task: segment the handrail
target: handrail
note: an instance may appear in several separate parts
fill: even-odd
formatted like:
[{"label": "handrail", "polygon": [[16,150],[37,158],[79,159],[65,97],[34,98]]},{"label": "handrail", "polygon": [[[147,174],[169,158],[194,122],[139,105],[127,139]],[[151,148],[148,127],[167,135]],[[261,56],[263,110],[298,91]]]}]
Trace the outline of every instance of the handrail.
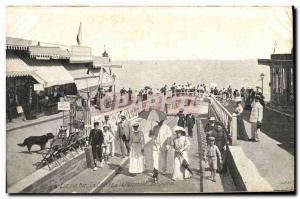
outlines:
[{"label": "handrail", "polygon": [[209,109],[210,111],[213,110],[214,114],[217,118],[222,124],[225,128],[228,135],[227,136],[231,137],[231,144],[234,145],[236,144],[237,138],[237,118],[235,114],[231,114],[215,97],[215,96],[212,95]]},{"label": "handrail", "polygon": [[226,112],[227,115],[232,118],[232,114],[218,101],[215,97],[215,96],[212,95],[213,96],[211,96],[213,100],[214,98],[214,100],[224,112]]}]

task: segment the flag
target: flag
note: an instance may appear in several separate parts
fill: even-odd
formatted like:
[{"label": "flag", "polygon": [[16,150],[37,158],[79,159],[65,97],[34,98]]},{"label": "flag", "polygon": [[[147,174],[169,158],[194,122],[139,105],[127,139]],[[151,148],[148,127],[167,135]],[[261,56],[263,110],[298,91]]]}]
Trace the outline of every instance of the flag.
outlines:
[{"label": "flag", "polygon": [[80,23],[77,36],[77,44],[80,46],[82,43],[82,36],[81,25],[81,21]]}]

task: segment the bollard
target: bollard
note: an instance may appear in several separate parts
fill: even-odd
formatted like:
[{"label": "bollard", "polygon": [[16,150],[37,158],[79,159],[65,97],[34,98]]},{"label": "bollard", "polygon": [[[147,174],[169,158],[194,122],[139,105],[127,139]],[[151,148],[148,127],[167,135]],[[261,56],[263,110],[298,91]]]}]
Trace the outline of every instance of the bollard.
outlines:
[{"label": "bollard", "polygon": [[232,131],[232,145],[236,145],[237,143],[237,116],[234,112],[232,115],[232,127],[231,125]]},{"label": "bollard", "polygon": [[87,166],[89,168],[93,169],[94,167],[94,160],[92,152],[92,150],[91,146],[89,146],[84,149],[85,151]]}]

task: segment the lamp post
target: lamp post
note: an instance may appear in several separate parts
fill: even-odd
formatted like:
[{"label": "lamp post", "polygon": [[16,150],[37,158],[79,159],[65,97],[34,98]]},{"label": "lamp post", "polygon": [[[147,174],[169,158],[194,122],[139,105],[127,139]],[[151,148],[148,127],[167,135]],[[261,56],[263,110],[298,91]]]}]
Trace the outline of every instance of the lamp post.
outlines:
[{"label": "lamp post", "polygon": [[113,77],[113,101],[115,105],[115,80],[116,76],[113,72],[112,79]]},{"label": "lamp post", "polygon": [[265,77],[264,73],[261,73],[260,76],[262,83],[262,87],[261,85],[262,91],[262,95],[263,93],[263,85],[264,75]]}]

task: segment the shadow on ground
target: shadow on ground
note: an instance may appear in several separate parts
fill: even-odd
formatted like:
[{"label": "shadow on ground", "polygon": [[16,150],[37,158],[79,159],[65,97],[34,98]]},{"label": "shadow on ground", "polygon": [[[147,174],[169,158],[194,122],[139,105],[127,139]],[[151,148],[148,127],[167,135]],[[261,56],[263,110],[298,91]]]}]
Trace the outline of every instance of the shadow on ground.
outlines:
[{"label": "shadow on ground", "polygon": [[[264,133],[273,139],[281,143],[277,145],[280,147],[291,154],[294,155],[295,146],[294,141],[295,125],[295,121],[294,119],[266,108],[265,107],[263,115],[262,128],[262,132]],[[226,107],[230,113],[233,113],[235,108],[235,104],[234,102],[230,102]],[[249,122],[249,118],[251,111],[249,110],[244,110],[243,114],[243,118],[244,120]]]}]

